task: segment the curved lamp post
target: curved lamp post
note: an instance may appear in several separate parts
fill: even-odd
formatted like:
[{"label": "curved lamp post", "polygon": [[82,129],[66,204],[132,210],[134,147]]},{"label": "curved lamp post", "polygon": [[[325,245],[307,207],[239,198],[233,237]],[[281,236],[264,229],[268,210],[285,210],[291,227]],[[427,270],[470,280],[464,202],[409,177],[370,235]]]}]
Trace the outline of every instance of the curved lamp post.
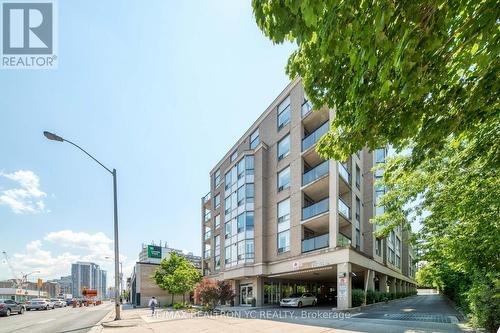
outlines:
[{"label": "curved lamp post", "polygon": [[70,141],[48,131],[44,131],[43,133],[46,138],[50,140],[61,142],[66,142],[72,145],[80,150],[93,160],[96,162],[112,175],[113,179],[114,203],[114,255],[115,277],[115,320],[120,320],[120,310],[119,291],[120,287],[119,282],[119,257],[118,234],[118,220],[117,197],[117,190],[116,169],[111,170],[105,166],[99,161],[82,148],[76,144]]}]

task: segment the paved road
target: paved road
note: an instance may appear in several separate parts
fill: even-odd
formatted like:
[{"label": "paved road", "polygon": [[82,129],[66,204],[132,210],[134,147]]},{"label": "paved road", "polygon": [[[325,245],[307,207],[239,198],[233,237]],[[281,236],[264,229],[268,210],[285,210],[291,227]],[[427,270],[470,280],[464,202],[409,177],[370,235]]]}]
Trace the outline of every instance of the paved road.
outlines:
[{"label": "paved road", "polygon": [[0,333],[9,332],[50,333],[56,333],[71,332],[78,333],[87,332],[113,308],[109,302],[102,305],[94,307],[88,307],[76,308],[68,307],[45,311],[27,311],[22,315],[12,315],[9,317],[0,317]]}]

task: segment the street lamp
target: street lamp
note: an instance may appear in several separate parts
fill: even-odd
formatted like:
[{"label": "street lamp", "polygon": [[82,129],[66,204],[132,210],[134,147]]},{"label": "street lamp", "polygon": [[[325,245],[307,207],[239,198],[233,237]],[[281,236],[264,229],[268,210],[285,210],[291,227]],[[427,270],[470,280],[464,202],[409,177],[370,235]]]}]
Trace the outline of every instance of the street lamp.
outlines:
[{"label": "street lamp", "polygon": [[[120,289],[119,293],[122,297],[123,287],[123,270],[122,261],[119,261],[120,269]],[[105,256],[104,259],[114,259],[108,256]]]},{"label": "street lamp", "polygon": [[47,131],[42,132],[46,138],[50,140],[61,142],[66,142],[72,145],[80,150],[93,160],[100,165],[113,176],[113,181],[114,203],[114,255],[115,277],[115,320],[120,320],[120,313],[119,290],[119,257],[118,234],[118,219],[117,196],[117,190],[116,169],[111,170],[105,166],[99,161],[82,148],[76,144],[55,134],[51,133]]}]

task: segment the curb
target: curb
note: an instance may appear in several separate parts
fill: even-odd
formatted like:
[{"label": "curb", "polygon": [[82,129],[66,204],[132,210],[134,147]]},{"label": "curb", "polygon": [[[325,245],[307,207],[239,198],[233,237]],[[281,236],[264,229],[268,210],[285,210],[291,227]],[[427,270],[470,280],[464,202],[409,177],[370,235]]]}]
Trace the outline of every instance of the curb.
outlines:
[{"label": "curb", "polygon": [[110,317],[114,312],[114,308],[112,308],[101,320],[96,323],[94,327],[90,329],[87,333],[98,333],[102,332],[103,328],[102,323]]},{"label": "curb", "polygon": [[418,295],[413,295],[411,296],[397,299],[389,300],[386,302],[380,302],[364,305],[359,306],[344,310],[337,310],[335,311],[344,312],[361,312],[363,309],[368,308],[379,305],[394,303],[399,301],[406,300],[416,297]]}]

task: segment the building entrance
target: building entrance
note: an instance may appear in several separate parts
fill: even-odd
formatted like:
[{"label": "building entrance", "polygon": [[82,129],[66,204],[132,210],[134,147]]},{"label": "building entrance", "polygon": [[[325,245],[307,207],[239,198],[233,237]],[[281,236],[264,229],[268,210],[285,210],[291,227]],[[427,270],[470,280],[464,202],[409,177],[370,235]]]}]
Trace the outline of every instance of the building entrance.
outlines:
[{"label": "building entrance", "polygon": [[252,284],[243,284],[245,285],[240,285],[240,305],[245,305],[250,306],[252,305],[253,295],[253,288]]}]

